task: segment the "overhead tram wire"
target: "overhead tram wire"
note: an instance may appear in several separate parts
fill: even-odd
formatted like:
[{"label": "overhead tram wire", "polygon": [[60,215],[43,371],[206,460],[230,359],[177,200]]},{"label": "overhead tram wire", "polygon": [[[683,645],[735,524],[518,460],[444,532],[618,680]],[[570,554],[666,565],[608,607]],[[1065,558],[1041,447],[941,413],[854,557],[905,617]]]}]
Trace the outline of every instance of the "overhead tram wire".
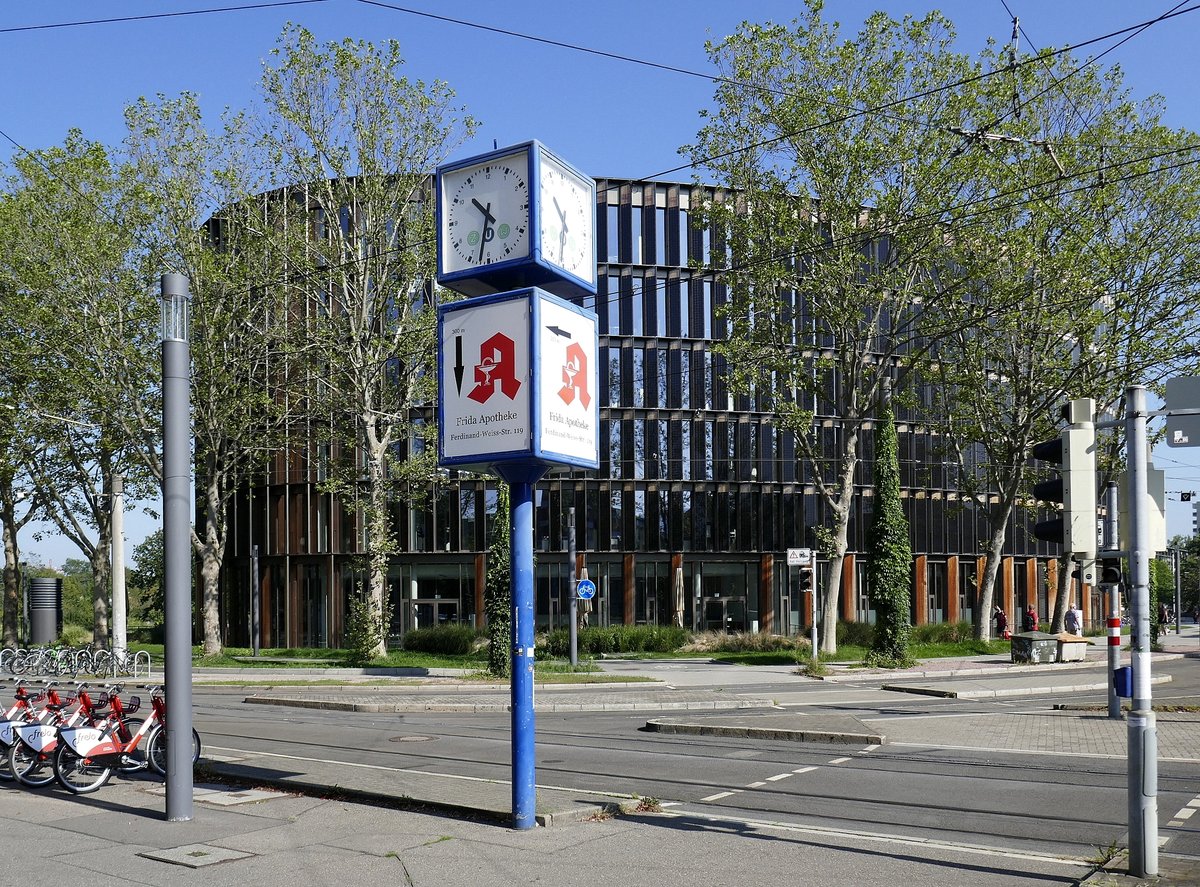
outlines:
[{"label": "overhead tram wire", "polygon": [[117,17],[102,19],[83,20],[35,25],[16,26],[0,28],[0,34],[47,30],[105,24],[122,23],[230,12],[258,10],[329,2],[329,0],[280,0],[274,2],[159,13]]},{"label": "overhead tram wire", "polygon": [[[560,47],[565,49],[593,54],[633,63],[703,78],[711,81],[720,79],[711,75],[616,54],[523,34],[467,21],[429,13],[375,0],[357,0],[361,3],[400,12],[424,17]],[[728,152],[699,160],[653,174],[644,178],[653,179],[698,166],[710,161],[767,145],[830,125],[835,125],[867,114],[880,113],[890,107],[993,76],[1005,73],[1010,69],[1005,68],[972,77],[874,107],[854,111],[841,118],[823,122],[796,132],[786,134]],[[1182,10],[1177,8],[1154,19],[1143,22],[1054,51],[1050,55],[1055,55],[1105,40],[1118,35],[1142,31],[1151,25],[1200,9],[1200,3]],[[817,255],[840,245],[836,240],[812,249],[806,249],[768,257],[759,261],[723,269],[714,269],[703,272],[703,276],[713,276],[751,269],[758,264],[790,258],[800,258]],[[1017,193],[1050,183],[1042,182],[1012,191],[977,199],[957,207],[952,207],[927,215],[924,220],[933,220],[947,213],[994,201],[998,197]],[[189,14],[209,12],[232,11],[319,2],[326,0],[285,0],[279,3],[217,8],[195,11]],[[307,272],[292,279],[287,283],[298,283],[310,277],[353,264],[355,260],[344,262]],[[992,211],[1020,206],[1041,198],[1040,197],[970,214],[966,217],[979,216]],[[1113,168],[1131,163],[1155,159],[1164,154],[1145,157],[1123,163],[1107,165],[1103,169]],[[392,248],[397,251],[427,245],[432,241],[424,241]],[[1,130],[0,134],[26,154],[34,155]],[[1166,170],[1156,170],[1149,173],[1132,174],[1112,182],[1116,183]],[[1040,56],[1017,63],[1022,65],[1035,63],[1047,57]],[[1100,171],[1100,167],[1066,177],[1073,178]],[[185,13],[148,15],[143,18],[157,18],[181,15]],[[75,24],[88,24],[92,22],[77,22],[35,27],[60,27]],[[1196,149],[1199,145],[1171,151],[1166,154]],[[752,85],[736,81],[726,81],[736,85],[747,87]],[[606,304],[615,304],[620,298],[619,294],[615,299],[607,300]],[[849,243],[856,239],[847,235],[844,243]],[[656,294],[659,287],[653,287],[648,294]],[[1178,168],[1184,163],[1166,169]],[[49,175],[55,174],[47,168]]]}]

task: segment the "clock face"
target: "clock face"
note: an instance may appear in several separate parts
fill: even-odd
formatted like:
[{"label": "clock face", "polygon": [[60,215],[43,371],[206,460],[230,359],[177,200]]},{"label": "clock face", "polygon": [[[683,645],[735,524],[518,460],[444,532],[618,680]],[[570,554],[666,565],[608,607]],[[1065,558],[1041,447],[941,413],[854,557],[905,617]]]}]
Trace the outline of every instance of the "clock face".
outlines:
[{"label": "clock face", "polygon": [[442,215],[442,259],[444,271],[453,272],[527,257],[530,252],[530,191],[528,179],[529,160],[526,150],[443,173],[441,179]]},{"label": "clock face", "polygon": [[542,259],[586,281],[594,281],[596,273],[593,244],[594,212],[594,193],[591,184],[543,152],[540,165],[539,242]]}]

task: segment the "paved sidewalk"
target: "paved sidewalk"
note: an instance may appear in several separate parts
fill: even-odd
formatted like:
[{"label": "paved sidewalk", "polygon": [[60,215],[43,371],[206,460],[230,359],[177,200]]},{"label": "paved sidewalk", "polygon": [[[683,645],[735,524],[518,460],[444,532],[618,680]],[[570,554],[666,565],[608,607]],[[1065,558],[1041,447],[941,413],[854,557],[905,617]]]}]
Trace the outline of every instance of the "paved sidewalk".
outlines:
[{"label": "paved sidewalk", "polygon": [[4,886],[53,884],[58,887],[306,887],[351,883],[359,887],[475,887],[479,885],[544,884],[565,887],[653,883],[735,887],[762,884],[796,884],[802,887],[892,887],[909,883],[928,887],[1019,887],[1028,883],[1072,885],[1089,870],[1077,863],[1033,855],[1005,855],[928,842],[863,838],[825,833],[818,829],[643,811],[556,827],[517,831],[494,823],[276,791],[244,791],[220,785],[197,785],[191,821],[166,822],[162,784],[136,778],[115,780],[92,796],[73,796],[55,788],[35,792],[0,783],[0,828],[10,857]]}]

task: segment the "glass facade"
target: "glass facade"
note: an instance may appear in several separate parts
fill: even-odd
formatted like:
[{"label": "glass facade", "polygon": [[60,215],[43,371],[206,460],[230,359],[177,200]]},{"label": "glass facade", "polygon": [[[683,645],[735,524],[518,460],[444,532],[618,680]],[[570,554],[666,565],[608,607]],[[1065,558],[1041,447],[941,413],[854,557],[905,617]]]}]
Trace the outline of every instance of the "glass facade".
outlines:
[{"label": "glass facade", "polygon": [[[814,467],[802,461],[793,435],[779,426],[756,392],[735,393],[727,383],[724,360],[712,347],[723,335],[724,285],[701,270],[720,238],[694,224],[691,185],[600,179],[597,184],[598,296],[583,303],[597,311],[600,335],[600,466],[598,471],[555,473],[537,486],[535,503],[536,599],[538,625],[543,628],[563,627],[567,604],[566,522],[574,507],[578,550],[599,591],[586,615],[591,624],[679,624],[696,630],[806,632],[810,616],[785,565],[787,548],[817,547],[813,528],[829,524],[824,502],[813,489]],[[359,503],[318,492],[316,483],[327,459],[300,429],[287,456],[279,455],[267,476],[239,494],[231,510],[223,599],[229,644],[248,645],[252,553],[257,546],[264,646],[339,645],[361,540]],[[402,551],[394,555],[388,581],[393,606],[392,641],[410,630],[453,621],[481,625],[487,545],[498,501],[491,481],[450,471],[429,494],[392,510]],[[957,493],[954,470],[935,431],[898,412],[901,481],[914,549],[913,618],[917,623],[969,618],[988,521],[978,506]],[[858,471],[839,614],[848,619],[874,621],[863,552],[872,503],[869,434]],[[1037,515],[1017,512],[997,590],[1020,599],[1044,589],[1046,551],[1038,549],[1026,527]],[[841,430],[837,416],[818,398],[814,428],[829,468],[839,453]],[[802,299],[793,297],[796,340],[808,339]]]}]

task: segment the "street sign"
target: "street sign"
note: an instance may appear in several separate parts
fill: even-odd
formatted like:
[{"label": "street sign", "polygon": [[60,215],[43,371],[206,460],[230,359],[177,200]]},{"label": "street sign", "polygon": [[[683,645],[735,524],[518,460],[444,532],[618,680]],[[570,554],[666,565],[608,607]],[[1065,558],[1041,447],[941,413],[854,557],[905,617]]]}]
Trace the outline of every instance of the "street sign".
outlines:
[{"label": "street sign", "polygon": [[1164,400],[1168,413],[1166,420],[1166,443],[1172,447],[1200,447],[1200,415],[1180,415],[1176,411],[1189,411],[1200,408],[1200,377],[1178,377],[1167,380]]},{"label": "street sign", "polygon": [[588,579],[582,579],[578,581],[576,589],[578,598],[584,600],[590,600],[595,596],[597,588],[594,582]]},{"label": "street sign", "polygon": [[599,412],[597,315],[540,289],[529,288],[441,305],[438,310],[439,377],[438,400],[439,466],[489,471],[505,462],[593,469],[598,467]]},{"label": "street sign", "polygon": [[812,565],[812,550],[808,548],[789,548],[787,551],[787,565],[804,567]]}]

